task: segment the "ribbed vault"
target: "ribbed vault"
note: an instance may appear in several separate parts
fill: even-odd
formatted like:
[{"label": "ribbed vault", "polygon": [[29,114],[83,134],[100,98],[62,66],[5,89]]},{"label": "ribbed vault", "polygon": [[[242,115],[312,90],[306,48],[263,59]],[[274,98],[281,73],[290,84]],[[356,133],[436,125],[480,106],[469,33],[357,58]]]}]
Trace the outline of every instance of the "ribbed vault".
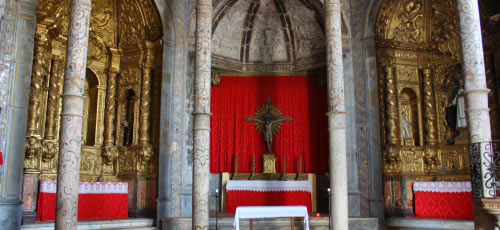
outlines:
[{"label": "ribbed vault", "polygon": [[[322,3],[316,0],[223,0],[215,2],[212,29],[212,55],[218,59],[228,61],[238,65],[253,64],[291,64],[313,59],[324,59],[325,47],[324,21]],[[345,28],[342,32],[347,33]]]}]

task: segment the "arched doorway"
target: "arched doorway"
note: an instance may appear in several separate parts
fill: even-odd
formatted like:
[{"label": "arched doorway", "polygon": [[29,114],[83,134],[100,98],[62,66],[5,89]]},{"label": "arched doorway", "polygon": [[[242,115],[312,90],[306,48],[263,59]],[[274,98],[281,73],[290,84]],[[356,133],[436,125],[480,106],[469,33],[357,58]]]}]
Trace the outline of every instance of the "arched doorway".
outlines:
[{"label": "arched doorway", "polygon": [[[159,149],[159,114],[161,85],[162,51],[161,39],[163,30],[160,17],[154,1],[126,0],[115,1],[95,0],[92,4],[85,95],[84,122],[80,174],[80,181],[118,181],[127,182],[129,187],[129,217],[154,217],[156,213],[158,155]],[[57,169],[59,117],[61,109],[61,97],[64,71],[69,2],[61,0],[40,1],[37,12],[37,24],[35,40],[35,49],[28,123],[26,158],[24,164],[23,211],[32,217],[37,210],[37,189],[39,180],[56,180]]]}]

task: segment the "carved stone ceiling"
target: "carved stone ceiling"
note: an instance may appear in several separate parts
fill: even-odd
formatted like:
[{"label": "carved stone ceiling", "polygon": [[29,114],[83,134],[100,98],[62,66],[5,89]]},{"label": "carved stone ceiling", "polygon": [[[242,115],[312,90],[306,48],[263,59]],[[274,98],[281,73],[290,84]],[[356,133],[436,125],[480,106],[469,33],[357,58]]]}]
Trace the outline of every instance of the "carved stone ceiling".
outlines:
[{"label": "carved stone ceiling", "polygon": [[213,25],[212,50],[214,56],[227,60],[245,64],[256,63],[270,64],[293,63],[310,58],[324,56],[325,48],[325,38],[322,14],[313,5],[312,0],[221,0],[216,2]]}]

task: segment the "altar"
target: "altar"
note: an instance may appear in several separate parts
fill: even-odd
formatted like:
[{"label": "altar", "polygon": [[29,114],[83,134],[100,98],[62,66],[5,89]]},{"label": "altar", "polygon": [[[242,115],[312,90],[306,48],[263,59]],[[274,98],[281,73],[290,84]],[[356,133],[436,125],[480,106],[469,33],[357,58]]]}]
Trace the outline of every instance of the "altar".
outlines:
[{"label": "altar", "polygon": [[[317,207],[316,174],[303,174],[303,180],[252,180],[245,179],[233,180],[230,173],[223,173],[222,178],[222,184],[221,205],[223,210],[229,213],[235,213],[237,207],[242,206],[306,206],[309,212],[317,212]],[[240,178],[248,178],[251,176],[244,174],[239,174]],[[286,178],[292,178],[297,174],[286,174]]]}]

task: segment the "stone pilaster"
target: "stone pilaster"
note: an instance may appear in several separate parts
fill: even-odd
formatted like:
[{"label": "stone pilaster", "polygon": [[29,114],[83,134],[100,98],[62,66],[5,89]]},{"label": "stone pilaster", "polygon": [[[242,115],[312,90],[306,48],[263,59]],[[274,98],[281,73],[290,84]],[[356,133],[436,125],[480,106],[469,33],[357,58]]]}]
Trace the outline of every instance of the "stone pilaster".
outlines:
[{"label": "stone pilaster", "polygon": [[327,48],[327,73],[328,95],[328,104],[329,140],[330,182],[332,194],[331,205],[331,225],[334,230],[348,230],[348,201],[347,178],[346,138],[346,114],[344,92],[343,65],[342,45],[341,24],[341,8],[339,0],[325,0],[325,16]]},{"label": "stone pilaster", "polygon": [[212,0],[198,0],[196,8],[196,58],[194,87],[195,89],[194,114],[194,141],[193,145],[194,153],[193,169],[192,214],[192,230],[209,230],[209,166],[210,128],[210,114],[211,62],[211,24]]},{"label": "stone pilaster", "polygon": [[[481,142],[481,158],[482,178],[490,178],[487,175],[487,169],[491,166],[487,157],[488,154],[482,154],[489,152],[486,148],[491,140],[491,132],[488,102],[488,94],[490,90],[487,89],[481,29],[478,4],[478,0],[457,0],[457,8],[459,16],[461,42],[463,58],[463,69],[466,104],[467,123],[470,134],[470,143],[477,143]],[[494,197],[495,193],[494,188],[483,181],[482,186],[482,198]]]},{"label": "stone pilaster", "polygon": [[62,100],[61,126],[60,137],[60,147],[58,167],[56,203],[56,218],[55,225],[56,229],[77,229],[78,199],[81,141],[84,98],[84,88],[86,71],[89,27],[91,7],[91,0],[71,0],[70,5],[69,26],[68,33],[66,57],[66,62]]}]

